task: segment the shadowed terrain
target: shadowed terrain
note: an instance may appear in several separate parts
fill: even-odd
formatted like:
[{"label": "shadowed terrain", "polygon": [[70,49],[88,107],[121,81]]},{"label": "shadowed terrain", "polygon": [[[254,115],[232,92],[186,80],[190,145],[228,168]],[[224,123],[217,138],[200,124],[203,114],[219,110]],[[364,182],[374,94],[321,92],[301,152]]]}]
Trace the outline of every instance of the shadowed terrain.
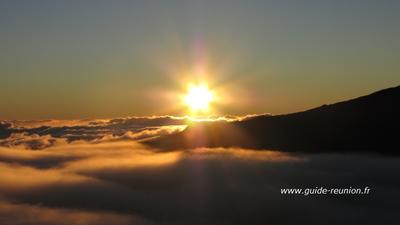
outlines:
[{"label": "shadowed terrain", "polygon": [[398,135],[395,131],[399,126],[400,108],[398,104],[400,100],[400,86],[373,93],[369,95],[346,101],[320,107],[301,112],[283,115],[269,116],[261,116],[242,121],[226,122],[206,122],[196,123],[190,126],[182,132],[169,135],[145,142],[150,145],[165,149],[204,147],[240,147],[264,149],[275,149],[286,151],[319,152],[333,151],[338,152],[359,151],[372,151],[387,154],[399,154],[393,146],[399,146]]}]

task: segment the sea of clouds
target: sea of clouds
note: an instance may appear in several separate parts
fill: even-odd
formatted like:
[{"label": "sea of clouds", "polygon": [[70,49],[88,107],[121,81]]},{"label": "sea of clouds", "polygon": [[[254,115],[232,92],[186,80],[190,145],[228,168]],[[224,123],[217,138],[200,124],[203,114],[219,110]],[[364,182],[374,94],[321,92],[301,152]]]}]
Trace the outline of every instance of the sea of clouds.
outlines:
[{"label": "sea of clouds", "polygon": [[[3,121],[0,126],[0,218],[0,224],[14,225],[39,224],[49,225],[68,224],[88,225],[97,224],[213,224],[217,225],[234,224],[395,224],[397,220],[400,180],[400,158],[367,154],[292,154],[276,151],[235,148],[204,148],[164,151],[141,144],[142,140],[181,131],[187,124],[183,118],[164,117],[134,118],[104,120],[66,121]],[[321,186],[334,188],[361,187],[371,187],[370,195],[343,195],[339,196],[315,195],[280,195],[280,188],[312,188]]]}]

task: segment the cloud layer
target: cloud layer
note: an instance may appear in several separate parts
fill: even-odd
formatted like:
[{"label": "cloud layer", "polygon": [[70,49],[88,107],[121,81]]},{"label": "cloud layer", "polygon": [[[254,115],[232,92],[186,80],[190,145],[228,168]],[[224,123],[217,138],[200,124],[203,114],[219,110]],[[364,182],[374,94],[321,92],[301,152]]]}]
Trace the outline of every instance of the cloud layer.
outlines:
[{"label": "cloud layer", "polygon": [[61,144],[65,144],[73,142],[100,142],[122,140],[129,140],[142,141],[153,138],[182,131],[189,124],[198,121],[224,121],[224,122],[245,120],[260,115],[248,115],[244,116],[230,116],[201,119],[193,119],[189,117],[160,116],[140,117],[133,117],[106,119],[84,120],[24,120],[0,121],[0,146],[30,149],[38,150]]},{"label": "cloud layer", "polygon": [[[55,145],[40,151],[30,151],[14,148],[0,148],[0,220],[7,224],[219,224],[349,224],[395,224],[396,219],[400,169],[400,159],[372,156],[323,154],[319,155],[293,155],[279,152],[232,148],[203,148],[183,151],[179,150],[161,152],[134,142],[120,139],[112,141],[94,143],[90,142],[74,142],[69,144]],[[371,187],[372,193],[367,196],[310,196],[280,195],[280,188],[298,188],[315,186],[334,187]]]},{"label": "cloud layer", "polygon": [[16,121],[2,121],[0,124],[0,146],[20,148],[31,149],[37,150],[47,148],[56,145],[74,142],[99,142],[120,140],[126,139],[139,141],[145,139],[152,138],[180,131],[186,127],[187,119],[168,116],[161,117],[133,117],[98,120],[64,120]]}]

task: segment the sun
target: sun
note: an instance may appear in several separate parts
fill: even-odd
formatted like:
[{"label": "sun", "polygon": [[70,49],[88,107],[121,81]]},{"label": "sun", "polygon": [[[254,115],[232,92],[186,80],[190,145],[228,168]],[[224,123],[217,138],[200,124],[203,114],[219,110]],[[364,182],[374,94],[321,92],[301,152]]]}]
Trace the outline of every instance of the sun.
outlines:
[{"label": "sun", "polygon": [[189,107],[192,112],[205,112],[209,110],[209,106],[211,102],[212,102],[214,97],[212,91],[205,84],[202,84],[198,85],[189,85],[187,94],[185,95],[184,100],[185,104]]}]

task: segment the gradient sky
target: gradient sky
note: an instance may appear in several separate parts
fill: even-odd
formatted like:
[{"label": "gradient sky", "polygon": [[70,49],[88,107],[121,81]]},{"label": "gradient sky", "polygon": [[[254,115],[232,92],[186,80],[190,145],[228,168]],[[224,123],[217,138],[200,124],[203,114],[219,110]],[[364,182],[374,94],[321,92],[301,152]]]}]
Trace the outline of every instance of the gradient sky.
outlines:
[{"label": "gradient sky", "polygon": [[0,5],[0,119],[34,119],[57,118],[61,119],[170,114],[179,115],[186,113],[176,107],[177,101],[171,93],[184,91],[185,82],[201,79],[193,73],[199,66],[207,71],[207,79],[213,88],[218,89],[227,96],[226,101],[215,107],[217,114],[288,113],[367,94],[376,90],[400,84],[400,1],[337,0],[333,1],[316,1],[219,0],[99,1],[72,1],[9,1],[1,0]]}]

